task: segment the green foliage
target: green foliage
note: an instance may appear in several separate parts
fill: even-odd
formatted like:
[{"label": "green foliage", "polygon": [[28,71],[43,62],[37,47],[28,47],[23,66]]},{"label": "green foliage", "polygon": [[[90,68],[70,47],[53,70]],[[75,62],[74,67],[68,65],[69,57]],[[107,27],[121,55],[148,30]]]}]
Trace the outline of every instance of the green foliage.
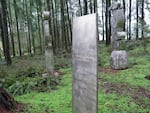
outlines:
[{"label": "green foliage", "polygon": [[13,94],[14,95],[20,95],[24,94],[29,93],[34,90],[39,91],[48,91],[56,89],[56,85],[60,84],[59,83],[59,79],[58,78],[50,77],[44,77],[46,78],[38,77],[27,78],[29,77],[26,78],[21,81],[17,81],[13,83],[7,88],[9,92]]},{"label": "green foliage", "polygon": [[42,73],[44,72],[44,66],[42,62],[44,61],[43,57],[39,56],[35,56],[33,62],[33,57],[28,57],[30,58],[24,57],[23,57],[17,60],[18,59],[12,59],[14,60],[14,64],[13,64],[9,67],[2,66],[2,68],[0,65],[0,86],[4,87],[9,92],[14,95],[20,95],[24,94],[29,93],[35,90],[36,91],[50,91],[56,89],[56,86],[59,84],[60,78],[52,76],[42,77]]},{"label": "green foliage", "polygon": [[49,91],[56,88],[56,87],[59,83],[60,79],[52,76],[44,77],[41,76],[42,73],[37,71],[35,68],[31,67],[29,68],[28,68],[26,72],[22,72],[17,75],[14,77],[6,77],[2,79],[1,80],[0,85],[4,87],[8,90],[8,92],[12,93],[14,95],[20,95],[28,93],[34,90],[41,91]]},{"label": "green foliage", "polygon": [[[101,66],[103,65],[104,67],[107,66],[105,67],[109,66],[109,61],[108,63],[111,49],[111,46],[110,46],[106,48],[105,44],[100,44],[99,47],[98,60],[98,65]],[[104,51],[105,51],[105,52],[104,53]]]},{"label": "green foliage", "polygon": [[[145,52],[139,43],[142,42],[136,42],[139,46],[134,46],[135,42],[130,42],[132,49],[128,49],[128,54],[130,65],[128,69],[122,70],[111,70],[109,67],[110,47],[105,47],[104,43],[99,46],[100,50],[99,55],[100,60],[99,60],[100,68],[109,69],[104,72],[100,70],[98,74],[98,86],[99,84],[98,93],[98,113],[124,113],[122,112],[131,113],[148,113],[150,104],[148,96],[145,95],[150,93],[149,89],[150,85],[148,80],[143,77],[150,74],[150,69],[149,71],[150,63],[150,47],[147,42],[147,52]],[[40,85],[34,89],[38,88],[38,92],[35,90],[31,90],[30,93],[25,94],[21,95],[15,95],[16,100],[21,103],[25,103],[27,106],[23,113],[42,113],[46,112],[55,113],[72,113],[72,69],[67,67],[59,70],[65,74],[61,78],[61,80],[54,78],[44,78],[38,78],[39,74],[42,72],[41,68],[34,68],[38,65],[33,65],[35,66],[31,66],[22,73],[24,74],[19,74],[19,76],[25,76],[24,82],[31,81],[31,83],[28,82],[29,87]],[[46,91],[52,88],[46,87],[47,84],[54,84],[59,83],[55,89],[57,90],[50,90],[50,92]],[[60,62],[65,63],[69,59],[64,57],[64,60],[56,62],[59,64]],[[30,73],[36,73],[31,77],[29,77]],[[21,86],[17,84],[24,84],[15,81],[16,85]],[[47,88],[46,90],[42,90],[43,88]],[[36,81],[39,82],[40,83],[36,83]],[[39,81],[36,79],[40,79]],[[46,84],[44,81],[46,80]],[[47,85],[50,86],[52,85]]]}]

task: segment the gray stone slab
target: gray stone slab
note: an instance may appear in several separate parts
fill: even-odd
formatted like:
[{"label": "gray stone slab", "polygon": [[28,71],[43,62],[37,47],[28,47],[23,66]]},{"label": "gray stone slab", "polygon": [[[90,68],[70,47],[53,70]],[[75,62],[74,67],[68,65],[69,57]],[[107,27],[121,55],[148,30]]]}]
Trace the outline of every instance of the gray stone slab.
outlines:
[{"label": "gray stone slab", "polygon": [[46,69],[49,74],[53,74],[54,72],[54,58],[52,57],[54,57],[52,48],[48,46],[46,47],[45,48],[45,57],[46,65]]},{"label": "gray stone slab", "polygon": [[49,24],[48,20],[44,20],[43,22],[44,30],[44,37],[50,36],[49,29]]},{"label": "gray stone slab", "polygon": [[73,113],[97,113],[98,111],[97,107],[98,105],[98,99],[97,94],[98,96],[97,85],[97,39],[97,19],[96,14],[92,14],[90,15],[84,16],[76,18],[73,21],[73,45],[72,49],[73,65]]}]

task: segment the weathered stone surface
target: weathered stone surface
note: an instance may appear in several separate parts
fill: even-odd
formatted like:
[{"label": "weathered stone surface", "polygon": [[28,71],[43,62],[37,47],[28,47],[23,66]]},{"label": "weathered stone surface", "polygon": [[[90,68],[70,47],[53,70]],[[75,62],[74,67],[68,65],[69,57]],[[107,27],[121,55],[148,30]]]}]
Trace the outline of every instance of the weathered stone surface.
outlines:
[{"label": "weathered stone surface", "polygon": [[50,36],[49,29],[49,24],[48,20],[44,20],[43,22],[44,30],[44,37]]},{"label": "weathered stone surface", "polygon": [[[123,8],[119,7],[122,5],[120,3],[116,3],[116,2],[112,4],[109,9],[110,10],[112,14],[111,21],[111,28],[112,26],[111,32],[112,34],[111,39],[112,37],[111,42],[113,50],[118,50],[119,48],[119,43],[124,37],[125,39],[125,35],[122,35],[123,30],[125,21],[124,18],[125,17]],[[121,32],[121,37],[120,35]]]},{"label": "weathered stone surface", "polygon": [[126,51],[124,50],[117,50],[119,51],[114,51],[111,53],[110,60],[110,65],[112,69],[124,69],[128,67],[128,56]]},{"label": "weathered stone surface", "polygon": [[50,12],[48,11],[43,11],[43,15],[44,19],[48,20],[50,16]]},{"label": "weathered stone surface", "polygon": [[49,74],[53,74],[54,72],[54,60],[53,51],[51,41],[50,31],[49,33],[50,29],[49,28],[49,20],[48,22],[49,15],[49,11],[44,11],[43,13],[44,19],[43,23],[44,31],[45,45],[45,55],[46,65],[46,69]]},{"label": "weathered stone surface", "polygon": [[73,46],[72,50],[73,64],[73,113],[97,113],[97,92],[98,94],[97,89],[97,23],[96,14],[92,14],[90,15],[84,16],[77,18],[76,17],[73,21]]},{"label": "weathered stone surface", "polygon": [[49,74],[53,74],[54,72],[54,63],[53,52],[52,48],[47,46],[46,48],[45,46],[45,55],[46,65],[46,69]]}]

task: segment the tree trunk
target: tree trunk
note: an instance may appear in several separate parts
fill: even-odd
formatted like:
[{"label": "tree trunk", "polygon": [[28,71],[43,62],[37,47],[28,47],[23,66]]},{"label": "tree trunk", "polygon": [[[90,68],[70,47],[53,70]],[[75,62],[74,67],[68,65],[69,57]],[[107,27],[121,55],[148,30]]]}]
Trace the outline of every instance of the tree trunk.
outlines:
[{"label": "tree trunk", "polygon": [[141,33],[141,37],[144,38],[144,30],[143,32],[144,28],[144,0],[140,1],[142,2],[142,6],[141,13],[142,13],[141,16],[142,14],[141,21],[142,21],[141,23],[142,25],[141,24],[142,28],[141,31],[142,29]]},{"label": "tree trunk", "polygon": [[3,111],[7,111],[8,112],[14,109],[15,109],[15,108],[17,104],[13,98],[2,88],[0,86],[0,112],[3,113],[5,112]]},{"label": "tree trunk", "polygon": [[79,0],[79,4],[80,10],[80,16],[82,16],[82,11],[81,0]]},{"label": "tree trunk", "polygon": [[[32,42],[33,52],[35,55],[35,44],[34,31],[33,33],[34,30],[32,25],[33,23],[32,22],[32,18],[31,20],[32,16],[32,5],[33,5],[31,0],[30,1],[30,20],[29,18],[30,25],[30,29],[32,37]],[[31,47],[31,49],[32,49],[32,48]]]},{"label": "tree trunk", "polygon": [[28,31],[28,42],[29,48],[28,46],[29,50],[29,54],[31,54],[31,37],[30,33],[31,35],[30,30],[30,23],[31,25],[29,18],[28,9],[28,5],[27,0],[25,0],[25,5],[26,9],[25,7],[26,11],[26,18]]},{"label": "tree trunk", "polygon": [[[72,39],[72,30],[71,21],[69,15],[69,9],[67,1],[66,2],[67,13],[68,23],[69,27],[68,25],[70,32],[68,32],[68,37],[69,35],[68,40],[69,44],[71,45]],[[70,40],[69,38],[70,36]]]},{"label": "tree trunk", "polygon": [[52,15],[52,19],[53,25],[52,23],[53,27],[53,35],[54,33],[53,40],[53,51],[55,55],[56,52],[56,43],[57,39],[56,32],[57,32],[56,29],[56,25],[55,21],[56,23],[55,18],[54,4],[53,0],[51,0],[51,4],[52,8],[51,6]]},{"label": "tree trunk", "polygon": [[131,2],[133,1],[129,1],[129,40],[131,40],[131,4],[132,6]]},{"label": "tree trunk", "polygon": [[19,26],[18,22],[18,18],[17,9],[18,11],[17,7],[16,0],[13,0],[13,3],[15,12],[16,24],[17,30],[18,44],[19,51],[19,55],[22,56],[21,46],[20,39]]},{"label": "tree trunk", "polygon": [[41,32],[40,19],[40,10],[39,12],[40,7],[40,3],[39,2],[41,1],[37,0],[36,1],[36,3],[37,7],[36,5],[37,10],[37,14],[38,22],[38,31],[39,35],[38,33],[39,37],[39,45],[41,53],[42,53],[42,45]]},{"label": "tree trunk", "polygon": [[97,0],[94,0],[94,13],[97,13]]},{"label": "tree trunk", "polygon": [[103,27],[102,38],[103,36],[102,40],[104,41],[105,40],[104,37],[105,36],[104,33],[105,35],[104,31],[105,33],[104,28],[104,0],[102,0],[102,13],[101,11],[102,15],[102,25]]},{"label": "tree trunk", "polygon": [[89,3],[90,7],[90,12],[92,15],[93,10],[92,5],[92,0],[90,0],[90,5]]},{"label": "tree trunk", "polygon": [[[53,23],[52,25],[53,20],[51,19],[54,18],[54,17],[51,18],[49,15],[48,21],[49,19],[49,32],[51,37],[48,38],[50,38],[53,50],[53,53],[55,53],[55,49],[54,45],[55,47],[54,38],[54,30],[52,29],[53,27],[52,28]],[[53,3],[52,2],[48,0],[46,0],[47,6],[47,8],[50,14],[51,15],[52,15],[51,12],[52,7],[49,5]]]},{"label": "tree trunk", "polygon": [[13,23],[12,20],[11,8],[10,5],[11,7],[10,2],[9,0],[8,8],[9,12],[9,17],[8,15],[9,19],[9,23],[10,33],[12,48],[13,55],[15,58],[16,54],[15,51],[14,38],[13,30],[12,23]]},{"label": "tree trunk", "polygon": [[138,5],[139,3],[138,2],[140,1],[136,0],[136,39],[140,38],[139,37],[138,32],[139,32],[138,25],[138,21],[139,23],[138,18]]},{"label": "tree trunk", "polygon": [[0,7],[1,11],[0,14],[1,12],[1,21],[0,19],[1,23],[1,26],[3,33],[2,32],[3,36],[2,34],[4,49],[3,47],[4,50],[5,55],[4,53],[5,57],[5,58],[7,62],[7,65],[10,65],[11,63],[11,58],[9,48],[9,44],[8,31],[8,27],[7,23],[8,25],[7,18],[7,4],[5,0],[1,0],[0,2],[1,2],[0,6],[2,7]]},{"label": "tree trunk", "polygon": [[[3,55],[6,56],[5,53],[5,46],[4,37],[4,33],[2,23],[2,17],[1,12],[0,13],[0,24],[1,34],[1,38],[3,51]],[[0,6],[0,11],[1,11],[1,4]]]},{"label": "tree trunk", "polygon": [[[123,0],[123,3],[124,15],[127,15],[125,14],[126,10],[126,5],[125,0]],[[125,25],[126,21],[124,23],[123,31],[124,30],[125,32]],[[127,16],[124,16],[124,21],[125,20],[126,20],[125,17]],[[131,3],[131,0],[130,1]]]},{"label": "tree trunk", "polygon": [[64,12],[64,8],[65,4],[64,6],[64,1],[61,0],[61,27],[62,35],[61,33],[62,37],[62,41],[65,43],[63,43],[66,51],[68,51],[68,42],[66,32],[65,19],[64,15],[65,17]]},{"label": "tree trunk", "polygon": [[[109,33],[108,37],[109,41],[109,45],[111,42],[111,12],[110,11],[108,12],[109,16],[109,24],[108,22],[109,26],[109,32],[107,33]],[[108,5],[110,8],[111,4],[111,0],[108,1]]]},{"label": "tree trunk", "polygon": [[106,46],[110,45],[111,41],[110,36],[110,27],[109,29],[110,25],[109,26],[110,23],[110,17],[109,19],[110,15],[110,14],[108,10],[109,6],[109,2],[111,1],[107,0],[106,1],[106,7],[105,20],[106,36]]},{"label": "tree trunk", "polygon": [[87,15],[88,13],[88,4],[87,0],[84,0],[84,15]]}]

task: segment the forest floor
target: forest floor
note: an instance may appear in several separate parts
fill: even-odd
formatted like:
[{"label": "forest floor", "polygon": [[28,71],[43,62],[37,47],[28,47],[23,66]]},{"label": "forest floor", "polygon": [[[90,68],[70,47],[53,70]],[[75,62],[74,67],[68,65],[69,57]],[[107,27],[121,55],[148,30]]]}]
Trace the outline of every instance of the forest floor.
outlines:
[{"label": "forest floor", "polygon": [[[71,60],[70,56],[62,58],[55,58],[55,64],[56,68],[62,75],[56,78],[50,78],[48,82],[47,79],[41,79],[42,74],[45,73],[45,63],[44,56],[40,55],[30,57],[14,58],[11,66],[7,67],[1,61],[0,70],[0,77],[5,79],[0,80],[4,82],[0,82],[3,87],[6,87],[6,89],[10,94],[14,96],[15,100],[18,102],[26,105],[22,113],[72,113],[72,75]],[[147,48],[141,44],[134,42],[128,44],[126,47],[127,53],[128,51],[129,63],[130,63],[128,68],[124,70],[112,70],[109,66],[109,58],[111,51],[110,47],[105,47],[104,43],[99,45],[99,54],[98,65],[99,63],[98,71],[99,69],[98,76],[98,113],[149,113],[150,109],[150,82],[149,78],[150,72],[150,44],[147,44]]]}]

